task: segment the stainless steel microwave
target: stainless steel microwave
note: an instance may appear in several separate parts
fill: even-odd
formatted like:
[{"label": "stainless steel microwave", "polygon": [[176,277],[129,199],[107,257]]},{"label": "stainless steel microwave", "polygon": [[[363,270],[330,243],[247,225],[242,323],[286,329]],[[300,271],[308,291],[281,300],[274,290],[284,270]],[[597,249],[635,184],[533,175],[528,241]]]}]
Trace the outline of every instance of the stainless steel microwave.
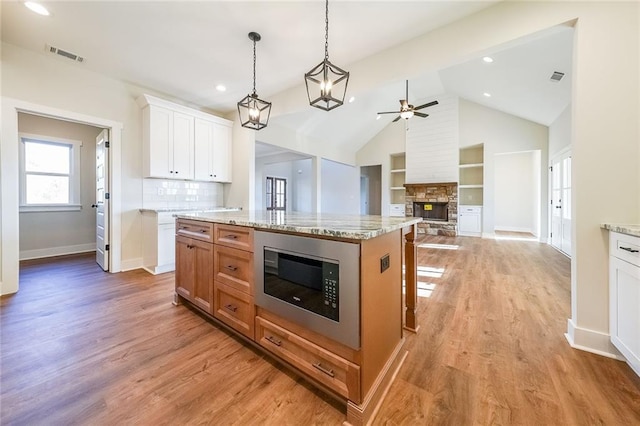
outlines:
[{"label": "stainless steel microwave", "polygon": [[360,349],[360,284],[359,280],[360,254],[360,244],[260,231],[254,231],[255,301],[257,305],[300,325],[355,349]]}]

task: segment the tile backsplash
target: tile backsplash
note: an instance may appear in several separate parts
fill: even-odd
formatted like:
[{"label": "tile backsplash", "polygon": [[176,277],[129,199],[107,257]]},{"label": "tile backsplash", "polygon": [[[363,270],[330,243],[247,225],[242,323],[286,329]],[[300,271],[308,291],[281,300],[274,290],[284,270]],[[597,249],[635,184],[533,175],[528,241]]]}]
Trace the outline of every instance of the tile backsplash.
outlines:
[{"label": "tile backsplash", "polygon": [[153,179],[147,178],[143,180],[143,208],[152,209],[171,209],[178,208],[193,209],[219,207],[223,206],[223,184],[218,183]]}]

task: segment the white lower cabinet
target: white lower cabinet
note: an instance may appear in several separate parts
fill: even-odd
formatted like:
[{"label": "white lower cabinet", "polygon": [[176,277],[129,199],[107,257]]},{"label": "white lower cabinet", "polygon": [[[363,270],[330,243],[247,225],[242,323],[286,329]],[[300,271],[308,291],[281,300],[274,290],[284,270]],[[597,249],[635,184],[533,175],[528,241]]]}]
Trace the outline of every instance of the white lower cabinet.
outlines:
[{"label": "white lower cabinet", "polygon": [[143,268],[154,275],[175,270],[175,219],[174,215],[178,212],[165,212],[143,211]]},{"label": "white lower cabinet", "polygon": [[609,249],[610,259],[609,269],[610,273],[609,282],[610,289],[609,293],[610,309],[610,334],[613,345],[620,351],[634,371],[640,376],[640,237],[631,236],[610,231],[610,245]]},{"label": "white lower cabinet", "polygon": [[470,206],[460,205],[458,208],[458,234],[464,236],[481,236],[482,232],[482,206]]}]

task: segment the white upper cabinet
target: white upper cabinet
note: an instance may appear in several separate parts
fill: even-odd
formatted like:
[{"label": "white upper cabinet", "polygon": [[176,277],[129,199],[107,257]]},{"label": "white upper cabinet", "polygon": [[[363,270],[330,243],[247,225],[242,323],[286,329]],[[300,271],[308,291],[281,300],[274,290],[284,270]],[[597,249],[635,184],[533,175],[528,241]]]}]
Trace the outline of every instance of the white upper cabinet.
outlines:
[{"label": "white upper cabinet", "polygon": [[195,180],[222,182],[231,182],[231,127],[225,124],[217,123],[202,119],[196,119],[195,124]]},{"label": "white upper cabinet", "polygon": [[232,122],[218,117],[147,95],[143,95],[136,101],[143,109],[143,171],[144,177],[221,182],[231,182],[231,164]]}]

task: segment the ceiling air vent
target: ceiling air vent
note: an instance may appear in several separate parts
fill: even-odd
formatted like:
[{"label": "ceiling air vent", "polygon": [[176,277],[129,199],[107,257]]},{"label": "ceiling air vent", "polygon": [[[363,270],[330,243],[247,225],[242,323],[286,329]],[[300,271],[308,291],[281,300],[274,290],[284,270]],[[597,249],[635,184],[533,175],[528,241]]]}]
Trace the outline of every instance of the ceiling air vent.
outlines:
[{"label": "ceiling air vent", "polygon": [[561,72],[556,71],[555,70],[550,78],[550,81],[554,82],[558,82],[563,78],[565,74]]},{"label": "ceiling air vent", "polygon": [[56,47],[46,44],[45,46],[45,50],[50,53],[56,55],[69,59],[76,62],[82,63],[84,60],[84,58],[80,56],[75,54]]}]

